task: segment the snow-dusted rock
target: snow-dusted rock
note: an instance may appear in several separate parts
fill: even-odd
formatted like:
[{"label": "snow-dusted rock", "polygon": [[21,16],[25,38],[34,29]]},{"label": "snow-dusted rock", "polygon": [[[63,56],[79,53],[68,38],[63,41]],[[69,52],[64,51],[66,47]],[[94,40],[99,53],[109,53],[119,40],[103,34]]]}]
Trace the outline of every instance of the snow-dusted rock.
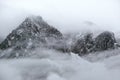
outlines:
[{"label": "snow-dusted rock", "polygon": [[104,32],[98,35],[95,39],[95,49],[96,51],[100,51],[104,50],[113,49],[114,47],[115,42],[116,44],[116,40],[114,34],[114,33],[107,31]]},{"label": "snow-dusted rock", "polygon": [[[40,16],[30,16],[32,17],[28,17],[24,20],[26,21],[21,22],[23,23],[19,25],[20,26],[11,32],[13,33],[10,33],[7,37],[0,45],[0,49],[4,50],[9,48],[13,48],[13,50],[15,54],[12,54],[12,58],[13,57],[17,56],[15,55],[19,56],[19,55],[23,56],[25,54],[22,54],[23,53],[27,51],[28,49],[31,50],[35,48],[36,47],[41,47],[54,48],[53,45],[60,45],[58,44],[56,43],[63,39],[63,37],[62,33],[55,28],[46,23]],[[22,53],[20,55],[19,52]],[[62,46],[58,46],[60,47]],[[16,52],[17,50],[17,54]]]},{"label": "snow-dusted rock", "polygon": [[94,39],[91,33],[84,34],[84,36],[76,41],[76,42],[72,47],[72,52],[73,52],[80,55],[84,55],[92,52],[93,53],[98,51],[102,51],[110,49],[114,49],[115,47],[116,40],[114,34],[114,33],[108,31],[104,31],[106,32],[103,32],[96,37]]},{"label": "snow-dusted rock", "polygon": [[94,44],[93,38],[92,37],[92,33],[88,33],[84,35],[85,36],[81,38],[76,41],[76,42],[72,47],[72,52],[76,53],[80,55],[83,55],[88,53],[92,51]]}]

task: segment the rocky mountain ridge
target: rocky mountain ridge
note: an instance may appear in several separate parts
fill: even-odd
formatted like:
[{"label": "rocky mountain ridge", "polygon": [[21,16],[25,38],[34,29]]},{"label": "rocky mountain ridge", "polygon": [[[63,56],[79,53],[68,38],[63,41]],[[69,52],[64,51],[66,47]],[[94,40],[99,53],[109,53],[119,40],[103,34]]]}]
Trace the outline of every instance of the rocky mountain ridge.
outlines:
[{"label": "rocky mountain ridge", "polygon": [[[24,56],[31,51],[38,47],[44,48],[58,50],[56,51],[61,51],[67,53],[72,52],[77,54],[81,56],[81,55],[85,55],[91,53],[91,52],[102,51],[110,49],[114,49],[115,47],[116,40],[114,35],[115,34],[109,31],[106,31],[100,34],[95,38],[93,38],[93,34],[91,33],[89,33],[82,35],[84,37],[76,38],[75,34],[73,39],[73,36],[69,36],[69,37],[64,35],[58,30],[52,26],[51,26],[42,19],[42,17],[38,16],[30,16],[32,17],[27,17],[16,29],[12,31],[0,45],[0,49],[4,51],[4,50],[12,48],[12,51],[9,53],[8,53],[7,57],[12,58],[19,56]],[[2,54],[1,58],[2,56],[3,58],[7,55]],[[69,44],[69,40],[71,40],[71,44]]]}]

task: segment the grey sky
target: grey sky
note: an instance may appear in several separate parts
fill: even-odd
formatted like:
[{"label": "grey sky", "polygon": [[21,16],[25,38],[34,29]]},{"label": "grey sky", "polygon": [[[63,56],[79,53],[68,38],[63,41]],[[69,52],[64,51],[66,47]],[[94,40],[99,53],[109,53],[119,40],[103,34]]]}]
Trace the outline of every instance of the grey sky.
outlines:
[{"label": "grey sky", "polygon": [[[79,30],[77,31],[83,30],[87,30],[91,29],[92,30],[101,29],[108,30],[119,31],[120,29],[120,0],[0,0],[0,35],[1,33],[4,38],[7,35],[24,20],[25,16],[27,16],[31,14],[36,15],[40,15],[50,24],[56,27],[62,31],[64,32],[67,31],[74,31]],[[96,24],[91,26],[85,25],[86,21],[87,22],[90,21]]]}]

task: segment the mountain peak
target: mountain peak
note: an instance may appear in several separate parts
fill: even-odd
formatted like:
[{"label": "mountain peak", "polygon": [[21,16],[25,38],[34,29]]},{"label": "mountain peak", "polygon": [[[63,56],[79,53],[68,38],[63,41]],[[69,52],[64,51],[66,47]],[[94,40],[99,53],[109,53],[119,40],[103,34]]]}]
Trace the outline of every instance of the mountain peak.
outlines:
[{"label": "mountain peak", "polygon": [[46,24],[44,25],[48,25],[42,18],[41,16],[35,16],[31,15],[33,16],[26,17],[24,21],[22,23],[19,28],[22,27],[34,27],[34,26],[38,27],[42,27],[42,25]]},{"label": "mountain peak", "polygon": [[26,17],[25,21],[32,21],[32,22],[36,21],[40,22],[39,21],[43,20],[41,16],[32,16],[34,15]]},{"label": "mountain peak", "polygon": [[0,44],[0,48],[2,49],[6,49],[10,47],[19,46],[20,43],[20,45],[24,42],[30,41],[28,40],[30,39],[34,42],[39,42],[43,43],[44,42],[48,42],[46,41],[52,39],[50,38],[57,39],[61,39],[63,37],[62,33],[55,28],[53,27],[43,20],[41,16],[30,16],[26,18],[17,28],[12,31],[12,33],[10,33],[4,41]]}]

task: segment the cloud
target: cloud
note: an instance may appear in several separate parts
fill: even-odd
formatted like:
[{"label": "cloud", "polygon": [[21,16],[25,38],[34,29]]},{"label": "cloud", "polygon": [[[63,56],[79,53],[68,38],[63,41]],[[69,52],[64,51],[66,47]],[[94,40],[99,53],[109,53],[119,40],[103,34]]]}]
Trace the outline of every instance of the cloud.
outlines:
[{"label": "cloud", "polygon": [[[80,0],[1,0],[0,2],[2,6],[0,6],[1,11],[0,12],[0,18],[1,16],[0,23],[0,34],[3,34],[3,38],[4,37],[7,35],[24,20],[25,16],[27,16],[31,14],[37,15],[41,15],[48,23],[56,27],[62,31],[64,32],[69,31],[74,31],[78,30],[79,31],[85,29],[89,29],[93,30],[100,29],[116,30],[120,30],[119,25],[120,27],[120,22],[119,24],[120,18],[120,10],[119,12],[120,6],[120,1],[118,0]],[[98,25],[99,26],[83,26],[84,21],[90,21]]]}]

